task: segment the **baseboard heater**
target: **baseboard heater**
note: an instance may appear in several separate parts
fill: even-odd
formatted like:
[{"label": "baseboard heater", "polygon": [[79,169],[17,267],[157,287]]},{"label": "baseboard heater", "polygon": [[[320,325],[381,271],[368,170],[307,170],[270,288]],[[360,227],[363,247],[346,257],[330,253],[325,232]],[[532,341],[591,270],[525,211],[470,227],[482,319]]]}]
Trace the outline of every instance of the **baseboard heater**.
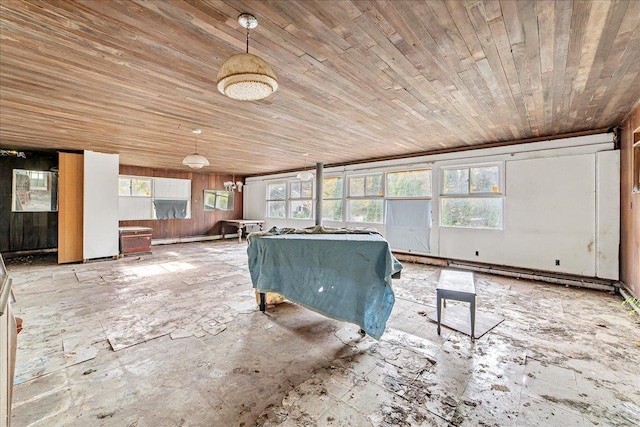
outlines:
[{"label": "baseboard heater", "polygon": [[502,266],[439,258],[411,255],[399,253],[393,253],[400,261],[421,263],[439,266],[456,268],[490,274],[505,276],[520,279],[540,281],[568,286],[586,288],[618,293],[620,293],[621,283],[617,281],[595,278],[568,275],[542,271],[520,269],[512,267]]},{"label": "baseboard heater", "polygon": [[196,242],[203,241],[218,240],[238,237],[238,233],[233,233],[231,234],[225,234],[224,237],[221,235],[206,235],[196,236],[180,237],[160,239],[152,239],[152,246],[169,244],[182,243]]}]

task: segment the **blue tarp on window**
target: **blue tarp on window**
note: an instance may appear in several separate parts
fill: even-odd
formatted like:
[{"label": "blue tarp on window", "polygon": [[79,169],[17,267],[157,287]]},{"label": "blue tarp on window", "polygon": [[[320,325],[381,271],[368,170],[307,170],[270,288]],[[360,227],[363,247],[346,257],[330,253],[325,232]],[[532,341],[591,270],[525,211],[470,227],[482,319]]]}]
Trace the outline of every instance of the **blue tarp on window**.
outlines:
[{"label": "blue tarp on window", "polygon": [[182,219],[186,218],[187,210],[187,200],[154,200],[154,204],[156,213],[156,219],[168,219],[177,218]]}]

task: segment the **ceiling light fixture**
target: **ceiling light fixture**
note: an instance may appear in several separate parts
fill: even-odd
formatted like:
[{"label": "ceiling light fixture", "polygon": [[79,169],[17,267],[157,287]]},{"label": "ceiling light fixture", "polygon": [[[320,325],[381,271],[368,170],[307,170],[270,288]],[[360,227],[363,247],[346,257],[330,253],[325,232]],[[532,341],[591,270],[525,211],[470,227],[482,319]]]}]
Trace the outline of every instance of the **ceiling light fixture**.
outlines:
[{"label": "ceiling light fixture", "polygon": [[306,171],[308,153],[304,153],[303,156],[305,156],[305,165],[303,171],[297,174],[296,178],[301,180],[302,181],[309,181],[314,178],[312,177],[314,176],[312,172],[307,170]]},{"label": "ceiling light fixture", "polygon": [[209,161],[205,157],[197,153],[197,135],[201,134],[201,129],[195,129],[191,132],[195,135],[195,150],[194,154],[187,155],[183,160],[181,164],[188,166],[193,169],[200,169],[204,166],[209,166]]},{"label": "ceiling light fixture", "polygon": [[233,191],[238,190],[238,192],[242,192],[243,182],[241,181],[235,181],[235,172],[233,175],[232,181],[225,181],[223,184],[225,190],[229,192]]},{"label": "ceiling light fixture", "polygon": [[217,87],[220,92],[230,98],[237,100],[250,101],[263,99],[270,95],[278,89],[278,82],[275,74],[269,64],[259,57],[248,53],[249,49],[249,33],[250,29],[256,28],[258,24],[257,20],[252,14],[244,13],[238,17],[238,23],[247,30],[246,41],[246,53],[235,54],[226,60],[221,67],[217,76]]}]

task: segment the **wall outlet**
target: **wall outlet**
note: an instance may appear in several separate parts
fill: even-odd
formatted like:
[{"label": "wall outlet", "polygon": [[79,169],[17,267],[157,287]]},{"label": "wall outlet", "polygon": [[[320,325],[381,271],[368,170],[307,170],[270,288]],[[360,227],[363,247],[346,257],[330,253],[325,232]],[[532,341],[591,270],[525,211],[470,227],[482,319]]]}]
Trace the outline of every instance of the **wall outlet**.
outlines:
[{"label": "wall outlet", "polygon": [[479,251],[475,251],[475,256],[479,256]]},{"label": "wall outlet", "polygon": [[558,266],[560,265],[560,260],[558,259],[555,260],[555,265]]}]

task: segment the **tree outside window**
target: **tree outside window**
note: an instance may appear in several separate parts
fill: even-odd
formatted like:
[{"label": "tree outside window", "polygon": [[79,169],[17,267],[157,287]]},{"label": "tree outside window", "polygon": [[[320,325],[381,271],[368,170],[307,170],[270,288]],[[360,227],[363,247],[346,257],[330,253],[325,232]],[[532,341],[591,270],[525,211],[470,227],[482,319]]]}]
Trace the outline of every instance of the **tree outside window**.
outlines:
[{"label": "tree outside window", "polygon": [[392,198],[396,197],[400,198],[431,197],[432,193],[431,174],[431,170],[426,169],[422,170],[415,170],[392,172],[386,173],[386,198]]},{"label": "tree outside window", "polygon": [[323,180],[322,220],[337,221],[343,221],[343,177],[325,177]]}]

